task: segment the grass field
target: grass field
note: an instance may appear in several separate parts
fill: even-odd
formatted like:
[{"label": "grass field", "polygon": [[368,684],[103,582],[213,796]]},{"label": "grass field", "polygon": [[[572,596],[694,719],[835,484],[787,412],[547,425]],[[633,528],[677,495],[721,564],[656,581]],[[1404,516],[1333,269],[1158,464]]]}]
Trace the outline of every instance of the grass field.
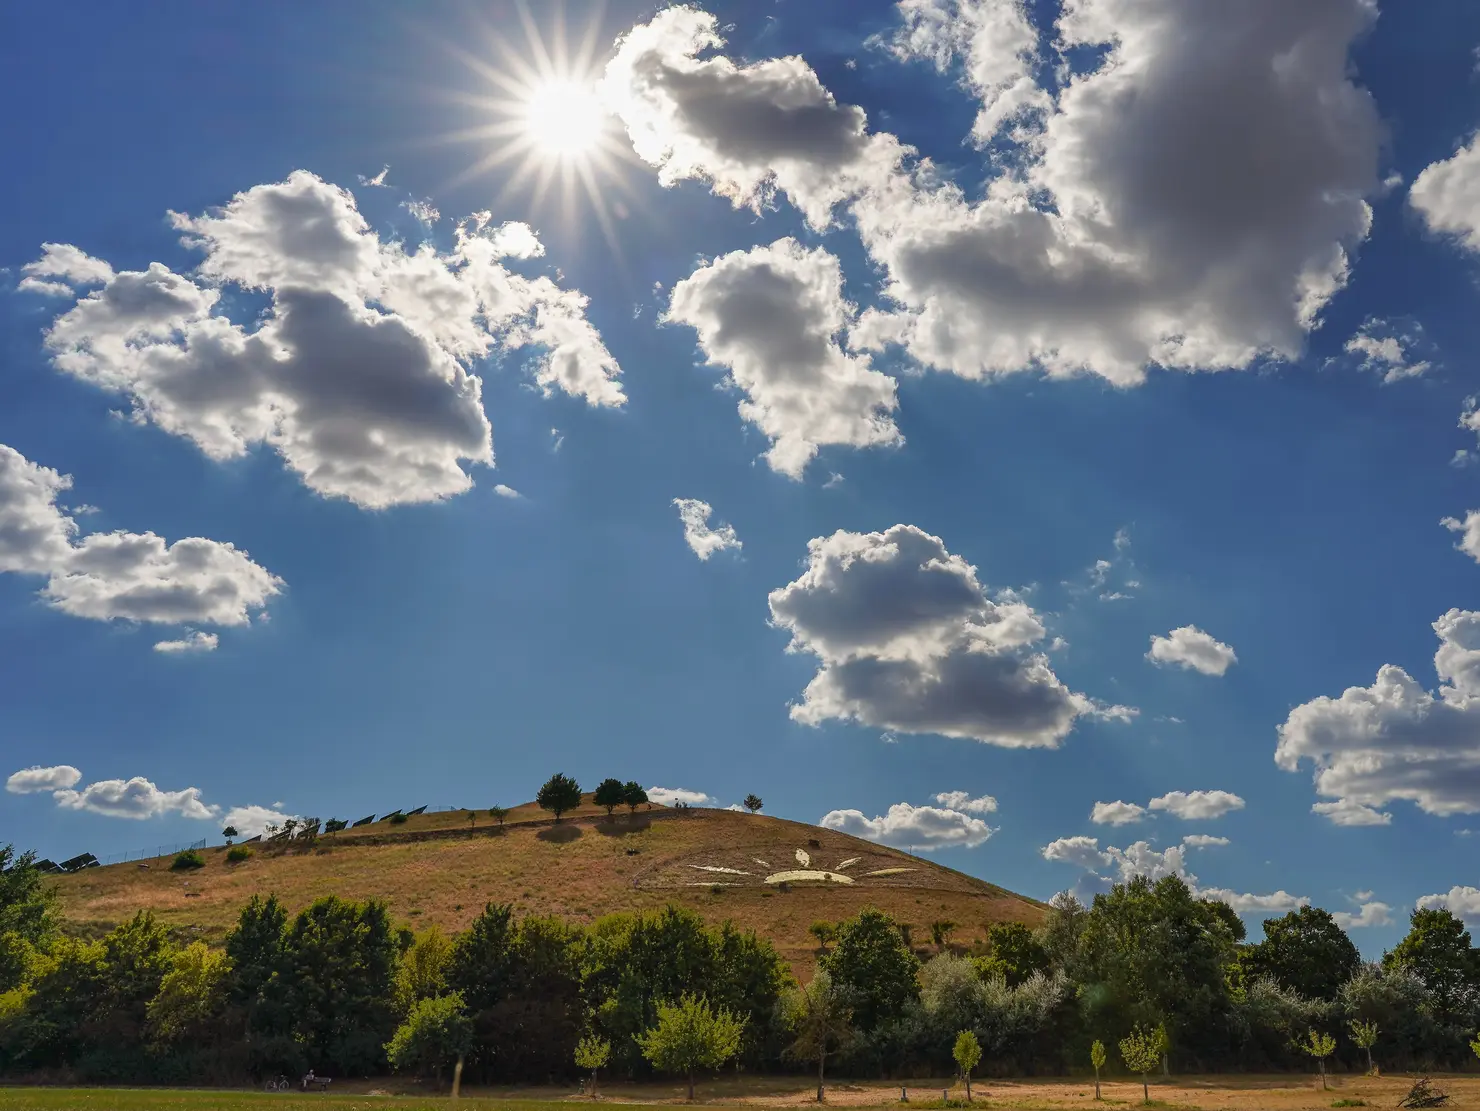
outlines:
[{"label": "grass field", "polygon": [[[446,1093],[404,1094],[411,1085],[392,1082],[360,1082],[354,1092],[309,1095],[190,1089],[110,1089],[0,1088],[0,1111],[325,1111],[427,1111],[455,1106],[461,1111],[571,1111],[596,1103],[615,1107],[682,1103],[684,1089],[678,1084],[611,1085],[599,1102],[578,1097],[568,1089],[527,1089],[516,1092],[467,1093],[453,1105]],[[1294,1075],[1260,1076],[1218,1076],[1180,1077],[1150,1087],[1154,1107],[1202,1111],[1320,1111],[1337,1106],[1395,1107],[1414,1077],[1332,1077],[1329,1091],[1323,1091],[1317,1078]],[[974,1106],[1031,1111],[1093,1111],[1098,1107],[1134,1110],[1142,1106],[1141,1084],[1119,1079],[1102,1084],[1103,1101],[1096,1105],[1092,1080],[1079,1078],[1041,1080],[979,1080],[974,1083]],[[756,1108],[797,1107],[813,1102],[816,1090],[799,1077],[725,1078],[699,1084],[699,1101],[708,1105]],[[900,1082],[829,1083],[827,1102],[833,1106],[915,1108],[941,1107],[941,1089],[949,1087],[953,1104],[964,1099],[964,1091],[950,1080],[908,1080],[909,1104],[899,1104]],[[1467,1111],[1480,1108],[1480,1076],[1435,1077],[1435,1081],[1451,1095],[1450,1108]]]},{"label": "grass field", "polygon": [[[523,805],[499,829],[482,813],[475,828],[455,812],[419,816],[395,827],[382,822],[322,839],[312,850],[254,846],[254,857],[238,865],[227,864],[224,847],[205,850],[206,867],[187,873],[171,872],[169,858],[90,869],[57,880],[64,916],[75,930],[96,936],[145,907],[186,934],[219,941],[252,893],[275,893],[295,911],[323,894],[384,899],[397,919],[417,928],[433,922],[447,930],[463,930],[488,901],[509,902],[522,914],[551,914],[586,923],[602,915],[676,903],[694,908],[712,923],[727,919],[771,938],[797,972],[805,974],[817,957],[806,928],[817,919],[838,920],[872,904],[913,926],[917,945],[929,942],[929,922],[946,918],[959,924],[952,940],[959,945],[981,939],[992,921],[1040,922],[1043,905],[916,856],[815,827],[760,815],[711,810],[620,813],[613,820],[592,806],[556,825],[539,809]],[[856,882],[765,883],[766,872],[800,868],[799,849],[821,869],[845,868]]]}]

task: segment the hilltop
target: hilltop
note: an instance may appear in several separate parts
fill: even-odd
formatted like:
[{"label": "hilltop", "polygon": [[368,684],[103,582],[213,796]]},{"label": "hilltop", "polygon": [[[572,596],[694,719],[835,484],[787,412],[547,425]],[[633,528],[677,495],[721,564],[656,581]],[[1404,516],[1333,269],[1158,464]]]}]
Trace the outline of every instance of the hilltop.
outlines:
[{"label": "hilltop", "polygon": [[558,824],[531,803],[512,809],[501,828],[480,811],[473,826],[465,810],[417,815],[400,824],[380,822],[320,837],[314,848],[256,843],[250,860],[229,865],[225,845],[204,850],[205,867],[186,873],[170,871],[170,857],[91,868],[56,880],[64,915],[74,930],[100,933],[143,908],[185,933],[218,940],[229,929],[242,905],[255,893],[276,893],[293,911],[326,894],[386,900],[396,918],[418,928],[434,923],[449,931],[463,930],[488,901],[511,903],[519,914],[552,914],[585,924],[609,913],[654,908],[673,903],[691,907],[715,924],[725,919],[769,937],[799,973],[814,964],[816,943],[806,931],[815,919],[839,920],[872,905],[913,926],[916,946],[929,941],[929,923],[945,918],[958,924],[952,942],[971,945],[996,921],[1040,922],[1043,904],[925,859],[826,829],[772,817],[719,810],[657,807],[608,817],[588,799]]}]

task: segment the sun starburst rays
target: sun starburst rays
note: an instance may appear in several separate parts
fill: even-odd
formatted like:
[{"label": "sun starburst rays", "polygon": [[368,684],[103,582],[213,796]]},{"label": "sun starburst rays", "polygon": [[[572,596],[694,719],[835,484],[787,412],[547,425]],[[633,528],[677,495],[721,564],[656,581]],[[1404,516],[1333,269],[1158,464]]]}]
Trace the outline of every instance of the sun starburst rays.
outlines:
[{"label": "sun starburst rays", "polygon": [[482,121],[432,135],[427,141],[482,147],[480,155],[441,186],[446,191],[488,176],[503,176],[491,205],[499,211],[519,197],[531,196],[536,217],[543,220],[552,203],[568,226],[578,227],[586,211],[593,215],[610,249],[620,256],[614,222],[636,204],[622,169],[639,164],[616,120],[607,112],[599,93],[602,3],[595,5],[579,34],[571,35],[561,3],[540,7],[552,15],[543,33],[524,0],[517,1],[521,41],[511,41],[509,33],[484,25],[479,36],[488,48],[481,50],[450,41],[441,45],[484,86],[478,90],[439,90],[438,97],[480,116]]}]

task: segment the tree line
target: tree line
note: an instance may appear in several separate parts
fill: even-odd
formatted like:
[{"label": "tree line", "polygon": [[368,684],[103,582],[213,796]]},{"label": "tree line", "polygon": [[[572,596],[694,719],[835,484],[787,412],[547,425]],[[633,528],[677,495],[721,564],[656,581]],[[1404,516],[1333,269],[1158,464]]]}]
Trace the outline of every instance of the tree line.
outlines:
[{"label": "tree line", "polygon": [[10,1077],[68,1077],[92,1082],[223,1083],[309,1068],[337,1077],[396,1071],[446,1079],[458,1061],[480,1083],[550,1082],[578,1075],[694,1077],[725,1064],[752,1071],[814,1069],[820,1090],[831,1068],[855,1076],[1056,1074],[1117,1066],[1138,1073],[1310,1067],[1389,1068],[1458,1067],[1480,1049],[1480,955],[1460,920],[1443,910],[1415,910],[1407,936],[1379,962],[1365,962],[1329,912],[1309,907],[1266,921],[1263,941],[1248,943],[1240,919],[1223,903],[1197,898],[1179,878],[1131,880],[1085,904],[1058,896],[1040,928],[997,922],[972,946],[952,946],[943,922],[932,945],[916,945],[902,924],[873,908],[829,927],[813,978],[801,986],[768,939],[680,908],[607,916],[586,927],[550,917],[516,917],[508,905],[490,904],[461,934],[398,927],[385,904],[326,897],[293,914],[276,897],[253,897],[219,947],[177,937],[145,911],[94,941],[66,934],[34,857],[0,848],[0,1073]]}]

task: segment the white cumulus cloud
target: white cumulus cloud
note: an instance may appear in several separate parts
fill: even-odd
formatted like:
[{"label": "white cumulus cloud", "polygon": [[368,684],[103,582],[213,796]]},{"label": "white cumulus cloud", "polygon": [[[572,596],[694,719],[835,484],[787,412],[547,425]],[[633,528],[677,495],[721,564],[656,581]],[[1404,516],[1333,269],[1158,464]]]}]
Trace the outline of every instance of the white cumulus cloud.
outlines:
[{"label": "white cumulus cloud", "polygon": [[54,796],[59,806],[65,809],[84,810],[112,817],[140,820],[172,814],[194,819],[210,819],[219,815],[219,808],[203,803],[199,789],[193,787],[175,791],[163,791],[147,778],[136,776],[127,780],[117,779],[94,781],[80,790],[66,789],[55,791]]},{"label": "white cumulus cloud", "polygon": [[1480,887],[1455,885],[1446,893],[1439,893],[1423,896],[1417,900],[1416,906],[1421,909],[1436,910],[1447,909],[1471,925],[1480,926]]},{"label": "white cumulus cloud", "polygon": [[1322,696],[1293,709],[1279,729],[1274,761],[1281,769],[1294,772],[1307,760],[1313,765],[1316,793],[1343,805],[1329,813],[1360,815],[1359,806],[1373,811],[1396,799],[1410,800],[1425,812],[1438,815],[1480,812],[1480,612],[1451,609],[1432,625],[1441,642],[1433,661],[1440,684],[1435,696],[1397,664],[1383,665],[1371,687],[1350,687],[1338,697]]},{"label": "white cumulus cloud", "polygon": [[1195,670],[1205,675],[1222,676],[1237,659],[1234,649],[1194,626],[1189,625],[1172,630],[1167,636],[1152,636],[1147,658],[1158,664],[1176,665],[1184,669]]},{"label": "white cumulus cloud", "polygon": [[1449,158],[1431,164],[1418,175],[1409,191],[1409,202],[1433,232],[1453,238],[1462,249],[1480,253],[1480,133],[1476,133]]},{"label": "white cumulus cloud", "polygon": [[675,498],[672,504],[677,508],[682,526],[685,541],[701,561],[707,561],[712,554],[728,549],[740,550],[743,546],[733,527],[727,524],[711,527],[708,523],[713,511],[709,504],[697,499]]},{"label": "white cumulus cloud", "polygon": [[976,847],[990,838],[996,830],[981,819],[953,809],[913,805],[901,802],[891,805],[884,815],[871,818],[856,809],[832,810],[821,818],[819,825],[882,844],[928,851],[945,847]]},{"label": "white cumulus cloud", "polygon": [[[586,298],[543,277],[528,279],[503,266],[499,237],[483,213],[462,223],[451,252],[381,241],[363,220],[350,193],[302,170],[281,182],[254,186],[207,216],[171,215],[187,244],[205,254],[194,276],[181,275],[156,261],[145,270],[114,273],[95,259],[98,274],[112,274],[52,323],[46,338],[56,369],[130,400],[135,418],[187,439],[214,460],[240,457],[259,444],[271,446],[310,489],[369,508],[440,499],[466,491],[473,482],[462,463],[492,464],[491,431],[474,362],[521,347],[537,351],[533,378],[546,393],[560,390],[602,407],[624,403],[618,367],[585,316]],[[222,288],[230,286],[267,292],[272,306],[248,327],[222,312]]]},{"label": "white cumulus cloud", "polygon": [[[1368,235],[1384,130],[1372,96],[1355,81],[1349,50],[1377,17],[1372,0],[1293,4],[1279,0],[1207,5],[1173,0],[1081,0],[1062,7],[1054,27],[1034,27],[1022,5],[1002,0],[905,0],[895,50],[942,66],[959,61],[980,105],[972,136],[1006,144],[1006,156],[982,156],[991,178],[979,199],[951,182],[889,135],[869,132],[862,109],[837,103],[802,59],[789,57],[738,63],[713,52],[723,48],[715,17],[691,7],[670,8],[624,35],[606,72],[605,91],[641,158],[656,168],[661,184],[700,180],[738,204],[761,206],[782,193],[819,227],[846,203],[872,261],[885,273],[883,310],[867,312],[849,337],[856,347],[899,343],[920,363],[972,379],[1029,369],[1064,375],[1088,371],[1125,385],[1141,381],[1148,366],[1190,369],[1249,366],[1265,356],[1296,358],[1329,299],[1346,284],[1352,252]],[[1035,82],[1037,70],[1059,73],[1061,82]]]},{"label": "white cumulus cloud", "polygon": [[265,807],[258,805],[250,805],[233,807],[227,810],[222,820],[222,828],[235,827],[242,838],[250,838],[263,833],[269,824],[279,827],[289,818],[297,816],[283,812],[279,804],[272,807]]},{"label": "white cumulus cloud", "polygon": [[891,416],[897,405],[895,380],[872,367],[868,356],[845,353],[837,338],[853,318],[853,308],[842,299],[842,272],[837,259],[822,248],[808,249],[789,237],[769,245],[733,252],[703,266],[674,286],[665,320],[694,327],[707,360],[730,371],[727,381],[744,395],[739,407],[742,418],[756,425],[773,443],[765,457],[773,470],[797,479],[821,446],[833,444],[863,447],[903,442]]},{"label": "white cumulus cloud", "polygon": [[8,446],[0,445],[0,571],[46,577],[40,596],[53,607],[70,615],[104,621],[119,620],[167,624],[194,623],[234,626],[247,624],[282,588],[283,582],[231,544],[195,537],[169,543],[154,533],[108,532],[79,536],[79,523],[59,507],[56,497],[71,486],[72,478],[32,462]]},{"label": "white cumulus cloud", "polygon": [[26,794],[50,792],[72,788],[81,780],[82,774],[78,768],[68,765],[59,765],[50,767],[34,766],[18,771],[10,775],[6,782],[6,791],[13,794]]},{"label": "white cumulus cloud", "polygon": [[1414,323],[1405,331],[1384,320],[1368,318],[1346,343],[1344,349],[1348,354],[1358,358],[1361,369],[1382,375],[1383,384],[1390,384],[1409,378],[1423,376],[1432,366],[1431,361],[1412,357],[1414,350],[1424,344],[1422,327]]},{"label": "white cumulus cloud", "polygon": [[1318,802],[1312,805],[1311,812],[1325,817],[1335,825],[1351,827],[1390,825],[1392,820],[1392,814],[1347,798],[1334,801]]},{"label": "white cumulus cloud", "polygon": [[1096,802],[1092,808],[1091,821],[1096,824],[1118,826],[1140,822],[1146,814],[1146,809],[1138,804],[1118,800],[1113,802]]},{"label": "white cumulus cloud", "polygon": [[1384,902],[1369,899],[1362,902],[1355,912],[1333,911],[1333,919],[1344,929],[1385,927],[1393,924],[1392,907]]},{"label": "white cumulus cloud", "polygon": [[1226,846],[1230,844],[1229,837],[1201,834],[1185,835],[1182,840],[1182,845],[1186,848],[1201,849]]},{"label": "white cumulus cloud", "polygon": [[947,551],[941,539],[903,523],[880,533],[839,532],[809,541],[809,560],[801,576],[768,596],[773,624],[791,633],[790,651],[817,655],[821,667],[791,711],[792,718],[807,725],[842,719],[899,733],[929,733],[973,739],[1006,747],[1057,747],[1081,715],[1128,719],[1135,711],[1119,706],[1104,707],[1066,687],[1055,675],[1045,654],[1031,647],[1047,635],[1041,619],[1028,604],[1009,592],[990,600],[970,563]]},{"label": "white cumulus cloud", "polygon": [[1196,790],[1191,792],[1174,791],[1150,800],[1149,808],[1154,811],[1165,811],[1182,820],[1206,820],[1218,818],[1232,811],[1243,809],[1246,804],[1243,798],[1230,792],[1219,790]]},{"label": "white cumulus cloud", "polygon": [[655,786],[645,789],[650,802],[670,807],[676,803],[684,803],[688,805],[700,806],[712,803],[716,801],[713,797],[703,792],[685,788],[671,788]]},{"label": "white cumulus cloud", "polygon": [[219,645],[219,635],[192,630],[180,639],[160,641],[154,645],[154,651],[169,654],[209,653],[216,650]]},{"label": "white cumulus cloud", "polygon": [[997,799],[989,795],[972,797],[969,792],[957,790],[938,793],[934,797],[934,801],[947,809],[972,814],[982,814],[995,812],[998,807]]},{"label": "white cumulus cloud", "polygon": [[1108,853],[1100,849],[1098,839],[1081,835],[1057,839],[1045,846],[1041,851],[1044,858],[1050,861],[1070,864],[1088,871],[1095,871],[1111,864],[1114,858]]}]

